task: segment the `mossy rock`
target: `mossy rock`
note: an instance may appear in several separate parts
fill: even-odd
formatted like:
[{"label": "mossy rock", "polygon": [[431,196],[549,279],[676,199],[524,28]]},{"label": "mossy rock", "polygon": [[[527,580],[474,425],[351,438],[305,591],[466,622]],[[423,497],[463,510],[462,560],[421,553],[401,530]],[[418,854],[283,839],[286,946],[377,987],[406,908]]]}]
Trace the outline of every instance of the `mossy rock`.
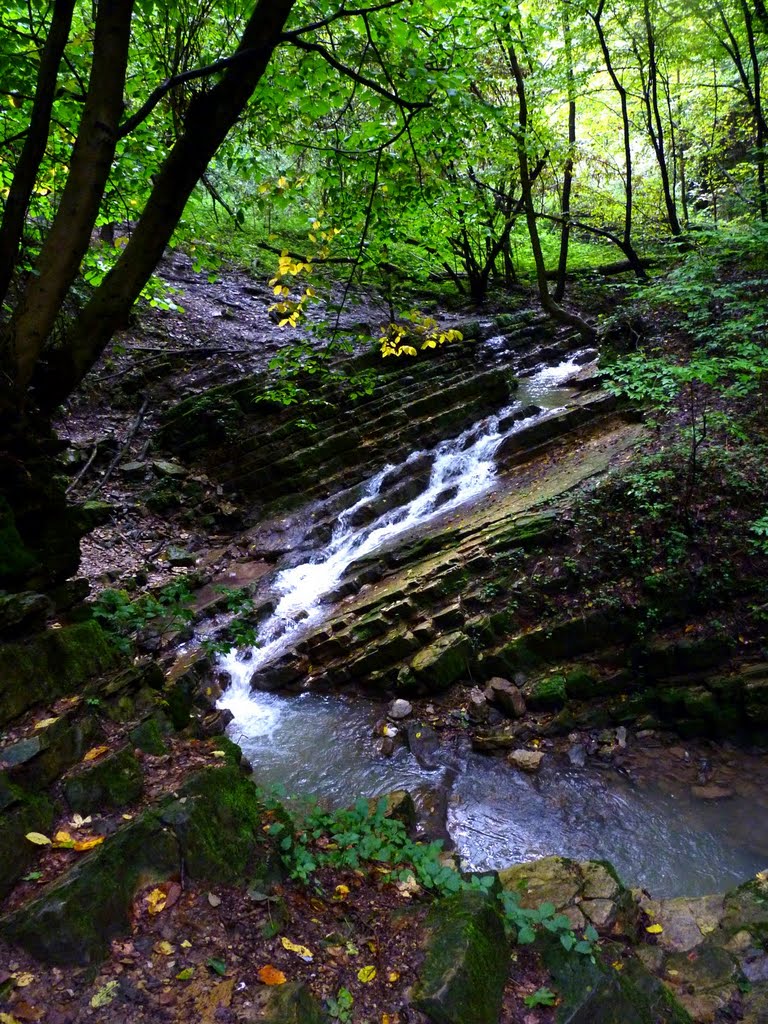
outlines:
[{"label": "mossy rock", "polygon": [[86,965],[98,962],[107,956],[112,938],[130,931],[132,899],[138,888],[173,877],[180,871],[179,847],[175,837],[154,812],[147,812],[140,818],[129,823],[91,852],[82,856],[64,875],[33,900],[0,920],[0,933],[8,940],[19,944],[41,960],[52,963]]},{"label": "mossy rock", "polygon": [[165,805],[160,812],[163,822],[174,830],[179,841],[187,871],[191,878],[225,884],[234,884],[244,879],[252,862],[260,851],[258,844],[263,839],[262,826],[263,808],[256,785],[236,767],[227,764],[201,771],[188,780],[179,791],[179,798]]},{"label": "mossy rock", "polygon": [[263,1011],[263,1015],[259,1019],[265,1024],[329,1024],[329,1019],[304,983],[300,982],[288,982],[274,988]]},{"label": "mossy rock", "polygon": [[[552,976],[552,986],[561,998],[556,1017],[557,1024],[692,1024],[691,1017],[666,987],[636,959],[622,960],[624,967],[620,972],[582,955],[566,952],[559,943],[552,941],[544,952],[544,961]],[[617,946],[617,959],[622,950]]]},{"label": "mossy rock", "polygon": [[114,809],[131,805],[139,799],[143,791],[143,776],[138,760],[128,748],[123,748],[82,769],[64,783],[65,796],[72,810],[83,815],[88,815],[106,808]]},{"label": "mossy rock", "polygon": [[92,715],[83,715],[75,708],[54,719],[49,725],[36,731],[30,736],[3,750],[1,758],[12,763],[15,780],[32,789],[42,789],[51,784],[82,758],[87,749],[103,739],[104,734],[99,721]]},{"label": "mossy rock", "polygon": [[0,725],[6,724],[37,703],[47,702],[78,692],[88,681],[117,667],[122,659],[99,625],[92,620],[57,629],[48,629],[26,643],[0,645]]},{"label": "mossy rock", "polygon": [[161,728],[159,715],[153,715],[142,722],[129,732],[129,739],[133,746],[145,753],[156,756],[161,756],[167,752],[167,747],[164,740],[164,732]]},{"label": "mossy rock", "polygon": [[4,898],[35,860],[40,849],[25,839],[26,834],[33,831],[48,835],[54,819],[54,810],[52,802],[46,796],[29,794],[7,782],[1,786],[4,806],[0,817],[0,899]]},{"label": "mossy rock", "polygon": [[434,903],[427,917],[426,957],[412,996],[413,1006],[438,1024],[497,1024],[509,965],[509,949],[497,900],[483,892],[470,890],[446,897]]},{"label": "mossy rock", "polygon": [[35,569],[39,563],[33,552],[29,550],[23,541],[17,527],[14,515],[6,499],[0,494],[0,587],[10,588],[22,582],[29,572]]},{"label": "mossy rock", "polygon": [[567,701],[566,684],[566,678],[561,674],[552,674],[525,684],[523,690],[527,705],[532,710],[540,710],[555,709],[563,706]]},{"label": "mossy rock", "polygon": [[467,673],[469,660],[471,656],[471,647],[469,639],[460,632],[453,632],[442,637],[418,653],[410,663],[410,668],[414,675],[430,692],[443,690],[447,688]]}]

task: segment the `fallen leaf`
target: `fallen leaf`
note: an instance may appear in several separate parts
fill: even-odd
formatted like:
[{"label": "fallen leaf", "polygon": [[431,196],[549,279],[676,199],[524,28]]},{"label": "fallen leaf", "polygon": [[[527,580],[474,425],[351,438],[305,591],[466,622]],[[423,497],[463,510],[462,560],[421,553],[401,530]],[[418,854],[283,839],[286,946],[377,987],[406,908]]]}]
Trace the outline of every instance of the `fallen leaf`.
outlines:
[{"label": "fallen leaf", "polygon": [[166,907],[167,895],[161,888],[155,888],[147,895],[146,900],[148,912],[153,915],[160,913]]},{"label": "fallen leaf", "polygon": [[34,975],[28,972],[23,972],[21,973],[17,973],[12,975],[16,986],[20,988],[29,986],[35,979]]},{"label": "fallen leaf", "polygon": [[50,845],[51,841],[48,837],[38,832],[29,832],[24,836],[27,840],[37,845]]},{"label": "fallen leaf", "polygon": [[165,910],[174,906],[178,901],[182,893],[182,886],[177,882],[170,882],[167,886]]},{"label": "fallen leaf", "polygon": [[215,958],[209,958],[206,962],[206,966],[215,973],[223,977],[226,973],[227,969],[225,961]]},{"label": "fallen leaf", "polygon": [[285,974],[271,965],[266,965],[259,969],[257,976],[262,983],[268,986],[275,986],[284,984],[287,980]]},{"label": "fallen leaf", "polygon": [[398,981],[400,977],[400,973],[396,971],[391,971],[388,975],[388,981],[391,983]]},{"label": "fallen leaf", "polygon": [[225,758],[226,756],[225,752],[221,750],[214,750],[210,752],[214,758]]},{"label": "fallen leaf", "polygon": [[105,745],[100,745],[92,748],[88,750],[81,760],[84,762],[89,762],[97,759],[109,751],[109,746]]},{"label": "fallen leaf", "polygon": [[375,978],[377,973],[376,968],[372,965],[368,965],[361,968],[357,973],[358,980],[364,983],[371,983]]},{"label": "fallen leaf", "polygon": [[195,967],[188,967],[181,971],[175,976],[177,980],[186,981],[190,980],[194,975],[195,971]]},{"label": "fallen leaf", "polygon": [[97,991],[90,1001],[91,1008],[102,1008],[110,1004],[116,997],[118,993],[119,985],[118,981],[113,980],[106,983],[102,988]]},{"label": "fallen leaf", "polygon": [[182,948],[187,949],[192,947],[192,943],[189,940],[185,939],[180,944]]},{"label": "fallen leaf", "polygon": [[74,842],[70,833],[62,830],[56,832],[53,839],[53,845],[60,848],[73,848]]},{"label": "fallen leaf", "polygon": [[94,836],[86,839],[74,841],[73,848],[78,852],[85,852],[103,843],[105,838],[104,836]]},{"label": "fallen leaf", "polygon": [[344,900],[348,896],[350,891],[349,887],[343,884],[335,886],[334,900],[340,901]]},{"label": "fallen leaf", "polygon": [[92,818],[90,815],[84,818],[79,813],[75,813],[72,820],[69,824],[73,829],[78,830],[82,828],[86,825],[92,822]]},{"label": "fallen leaf", "polygon": [[13,1003],[14,1016],[24,1024],[35,1024],[45,1016],[45,1010],[39,1007],[32,1005],[24,999]]},{"label": "fallen leaf", "polygon": [[165,956],[170,956],[175,951],[173,946],[168,940],[163,940],[155,943],[153,949],[159,954]]},{"label": "fallen leaf", "polygon": [[58,717],[54,717],[41,720],[34,725],[35,730],[46,728],[54,724],[58,721]]},{"label": "fallen leaf", "polygon": [[281,937],[281,942],[284,948],[287,950],[295,953],[306,962],[311,962],[313,959],[313,953],[306,947],[294,943],[286,937]]},{"label": "fallen leaf", "polygon": [[659,934],[663,932],[663,928],[660,924],[656,923],[646,927],[646,931],[651,934]]},{"label": "fallen leaf", "polygon": [[208,902],[210,906],[215,908],[220,906],[222,901],[219,896],[211,892],[209,892],[207,896]]},{"label": "fallen leaf", "polygon": [[0,1015],[0,1024],[20,1024],[17,1018],[8,1013],[2,1012]]}]

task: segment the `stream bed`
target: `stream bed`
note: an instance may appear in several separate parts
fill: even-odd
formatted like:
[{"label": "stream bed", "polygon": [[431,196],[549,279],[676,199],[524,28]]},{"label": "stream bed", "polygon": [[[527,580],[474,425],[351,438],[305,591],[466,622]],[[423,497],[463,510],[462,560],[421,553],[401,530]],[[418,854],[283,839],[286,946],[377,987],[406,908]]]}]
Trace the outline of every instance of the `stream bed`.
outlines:
[{"label": "stream bed", "polygon": [[[536,776],[523,774],[499,759],[473,753],[466,743],[445,746],[441,767],[427,772],[404,747],[388,759],[376,752],[372,736],[384,706],[357,696],[307,694],[288,696],[251,690],[251,678],[320,624],[330,611],[323,599],[333,592],[355,560],[390,546],[450,509],[478,499],[495,485],[494,453],[503,438],[564,405],[574,394],[567,381],[581,369],[579,354],[555,366],[540,368],[521,384],[513,404],[429,452],[414,452],[399,466],[387,466],[372,477],[338,519],[330,540],[305,561],[277,573],[270,586],[276,609],[260,628],[260,644],[245,656],[233,650],[220,663],[232,681],[219,702],[235,715],[229,731],[253,765],[255,780],[265,786],[278,785],[291,794],[316,797],[332,808],[351,805],[359,796],[370,797],[405,788],[417,794],[440,793],[447,799],[447,829],[466,868],[495,869],[553,854],[611,860],[627,884],[644,886],[656,897],[720,892],[765,867],[768,847],[768,815],[759,815],[752,801],[736,797],[713,805],[693,799],[685,785],[674,791],[634,784],[613,769],[588,766],[578,768],[549,756]],[[428,478],[423,491],[406,503],[377,512],[386,491],[416,459],[429,462]]]}]

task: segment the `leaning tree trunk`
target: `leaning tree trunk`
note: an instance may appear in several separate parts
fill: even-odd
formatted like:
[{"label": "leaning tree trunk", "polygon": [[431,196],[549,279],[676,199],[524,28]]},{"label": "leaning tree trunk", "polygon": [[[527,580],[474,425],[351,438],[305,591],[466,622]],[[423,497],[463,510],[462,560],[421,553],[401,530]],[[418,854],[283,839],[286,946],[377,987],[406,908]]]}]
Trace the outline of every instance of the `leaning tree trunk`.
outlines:
[{"label": "leaning tree trunk", "polygon": [[563,13],[563,28],[567,67],[568,103],[568,155],[564,164],[561,212],[564,221],[561,231],[560,247],[556,285],[553,297],[557,302],[561,302],[565,294],[567,266],[570,235],[570,202],[572,189],[574,158],[576,139],[576,108],[570,18],[566,7]]},{"label": "leaning tree trunk", "polygon": [[51,334],[68,291],[75,279],[87,249],[111,168],[118,136],[118,125],[123,112],[123,95],[128,56],[134,0],[111,0],[98,6],[94,36],[94,52],[88,89],[76,140],[71,156],[69,173],[56,216],[42,249],[32,277],[22,296],[11,320],[0,336],[0,352],[15,395],[19,398],[25,395],[44,346]]},{"label": "leaning tree trunk", "polygon": [[69,34],[76,0],[55,0],[51,23],[41,56],[31,116],[25,140],[5,202],[0,233],[0,304],[5,299],[13,274],[16,260],[21,244],[26,216],[38,173],[46,148],[59,68]]}]

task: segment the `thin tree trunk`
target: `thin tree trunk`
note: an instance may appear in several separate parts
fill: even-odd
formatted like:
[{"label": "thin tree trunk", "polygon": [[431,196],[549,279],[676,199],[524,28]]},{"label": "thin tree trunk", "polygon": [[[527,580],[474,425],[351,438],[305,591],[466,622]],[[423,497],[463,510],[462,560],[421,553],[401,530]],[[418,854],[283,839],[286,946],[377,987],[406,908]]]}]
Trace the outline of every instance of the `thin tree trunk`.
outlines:
[{"label": "thin tree trunk", "polygon": [[12,319],[0,339],[0,348],[17,396],[23,394],[30,382],[41,352],[52,330],[67,293],[77,274],[88,246],[114,156],[119,122],[123,111],[123,93],[130,39],[131,21],[134,0],[112,0],[99,4],[94,33],[94,53],[87,96],[70,162],[70,170],[55,219],[36,263],[35,274],[23,294]]},{"label": "thin tree trunk", "polygon": [[564,165],[561,210],[564,222],[561,231],[558,271],[553,298],[558,302],[562,301],[565,294],[570,231],[570,205],[573,177],[574,158],[576,139],[576,107],[573,65],[571,25],[568,10],[564,7],[562,18],[567,67],[568,113],[568,155]]},{"label": "thin tree trunk", "polygon": [[162,256],[190,195],[214,155],[241,114],[268,65],[295,0],[259,0],[243,33],[237,52],[244,57],[229,66],[219,82],[194,100],[185,115],[182,133],[171,150],[155,182],[152,192],[140,219],[121,255],[78,317],[63,346],[52,352],[49,364],[37,380],[38,399],[43,408],[50,410],[63,401],[96,361],[117,328],[122,324]]},{"label": "thin tree trunk", "polygon": [[757,51],[752,13],[746,1],[742,0],[741,4],[747,33],[747,39],[752,69],[754,102],[756,126],[756,157],[758,184],[758,197],[761,220],[765,222],[768,218],[768,197],[766,175],[766,142],[768,142],[768,131],[762,105],[762,94],[761,67]]},{"label": "thin tree trunk", "polygon": [[517,150],[520,169],[522,195],[530,241],[534,259],[539,294],[543,309],[550,317],[558,322],[577,328],[585,338],[592,339],[595,335],[595,329],[582,318],[563,309],[552,297],[549,292],[546,274],[546,269],[537,226],[527,148],[528,124],[528,110],[524,76],[513,44],[508,40],[507,47],[511,67],[517,88],[518,100],[518,117],[519,131],[517,137]]},{"label": "thin tree trunk", "polygon": [[59,68],[70,30],[76,0],[55,0],[51,21],[41,57],[29,127],[5,202],[0,233],[0,305],[7,294],[22,239],[27,212],[37,176],[46,148]]},{"label": "thin tree trunk", "polygon": [[671,233],[676,237],[683,233],[679,222],[675,200],[670,181],[669,168],[666,155],[664,132],[658,97],[658,82],[659,74],[656,51],[655,31],[651,16],[649,0],[644,0],[643,9],[648,51],[648,81],[643,83],[643,97],[646,108],[646,116],[649,133],[658,163],[667,218]]}]

